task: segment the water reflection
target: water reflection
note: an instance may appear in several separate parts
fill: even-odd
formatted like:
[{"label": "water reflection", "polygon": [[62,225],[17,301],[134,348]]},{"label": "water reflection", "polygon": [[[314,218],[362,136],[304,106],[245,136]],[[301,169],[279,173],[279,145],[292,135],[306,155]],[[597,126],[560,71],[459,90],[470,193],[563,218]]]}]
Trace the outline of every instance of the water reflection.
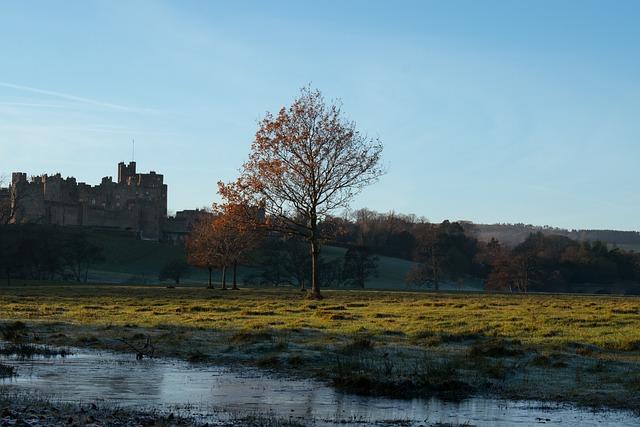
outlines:
[{"label": "water reflection", "polygon": [[373,424],[388,420],[408,420],[414,425],[427,425],[440,422],[456,424],[468,423],[478,426],[525,426],[541,423],[548,425],[571,425],[583,427],[604,425],[635,426],[640,425],[640,419],[628,413],[615,411],[599,413],[564,406],[549,408],[533,402],[510,402],[499,400],[475,398],[458,403],[443,402],[436,399],[399,400],[382,398],[369,398],[340,393],[318,382],[274,377],[254,369],[232,369],[224,367],[200,366],[174,360],[153,360],[135,361],[132,356],[79,350],[75,355],[64,358],[21,360],[6,358],[1,362],[16,366],[18,377],[2,380],[9,387],[42,393],[55,399],[69,401],[108,401],[123,406],[177,410],[188,413],[209,413],[212,417],[222,411],[270,413],[285,418],[291,417],[311,422],[315,425],[326,426],[367,423]]}]

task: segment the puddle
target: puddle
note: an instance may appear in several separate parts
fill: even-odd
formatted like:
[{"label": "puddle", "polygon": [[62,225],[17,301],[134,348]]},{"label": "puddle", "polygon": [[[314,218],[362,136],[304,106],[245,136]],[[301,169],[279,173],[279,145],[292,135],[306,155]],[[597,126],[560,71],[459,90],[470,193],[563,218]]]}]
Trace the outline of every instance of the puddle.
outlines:
[{"label": "puddle", "polygon": [[75,354],[65,357],[20,360],[16,358],[2,357],[0,362],[16,367],[18,376],[0,381],[8,389],[40,393],[54,400],[67,401],[104,401],[120,406],[147,409],[152,408],[190,415],[214,422],[226,413],[250,414],[255,413],[268,414],[317,426],[372,425],[389,425],[388,420],[403,420],[402,426],[426,426],[438,423],[465,424],[480,426],[528,426],[536,424],[586,427],[604,425],[639,426],[640,418],[623,411],[594,412],[566,405],[553,405],[537,402],[515,402],[495,399],[471,398],[459,403],[444,402],[437,399],[421,399],[403,400],[357,396],[339,392],[319,382],[277,377],[253,368],[234,369],[226,367],[193,365],[183,361],[166,359],[135,361],[133,355],[73,349]]}]

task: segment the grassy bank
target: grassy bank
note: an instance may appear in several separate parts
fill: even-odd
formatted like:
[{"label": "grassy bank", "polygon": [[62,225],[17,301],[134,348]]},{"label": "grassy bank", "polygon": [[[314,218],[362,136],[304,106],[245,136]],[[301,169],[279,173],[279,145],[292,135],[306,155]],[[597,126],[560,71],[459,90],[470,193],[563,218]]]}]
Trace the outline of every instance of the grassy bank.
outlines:
[{"label": "grassy bank", "polygon": [[[2,332],[13,334],[13,339],[60,345],[71,345],[131,351],[122,339],[135,346],[143,344],[149,336],[159,355],[174,356],[198,362],[252,364],[289,374],[320,378],[348,391],[401,397],[437,395],[452,399],[471,394],[494,395],[511,398],[559,400],[592,406],[606,406],[640,410],[640,298],[566,295],[489,295],[485,294],[327,291],[325,301],[310,301],[294,290],[244,290],[233,292],[190,287],[174,289],[148,286],[27,285],[0,288],[0,317],[6,321]],[[26,325],[10,326],[6,322],[18,320]]]}]

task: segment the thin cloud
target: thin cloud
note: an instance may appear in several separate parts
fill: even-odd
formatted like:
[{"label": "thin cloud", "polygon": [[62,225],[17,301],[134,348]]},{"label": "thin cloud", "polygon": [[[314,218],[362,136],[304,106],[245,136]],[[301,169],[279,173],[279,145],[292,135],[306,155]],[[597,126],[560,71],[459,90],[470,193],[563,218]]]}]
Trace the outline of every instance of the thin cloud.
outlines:
[{"label": "thin cloud", "polygon": [[60,131],[101,133],[131,135],[167,135],[172,136],[179,135],[183,135],[183,133],[179,132],[156,130],[158,131],[150,131],[99,125],[91,126],[38,125],[4,124],[0,122],[0,130],[19,132],[39,132],[47,134],[53,131]]},{"label": "thin cloud", "polygon": [[0,82],[0,87],[4,87],[12,89],[20,90],[59,98],[81,103],[123,112],[146,113],[153,113],[157,112],[156,110],[126,106],[83,97],[76,96],[71,94],[41,89],[22,85],[18,85],[6,82]]},{"label": "thin cloud", "polygon": [[24,102],[0,102],[0,106],[12,107],[41,108],[74,108],[69,105],[60,104],[46,103]]}]

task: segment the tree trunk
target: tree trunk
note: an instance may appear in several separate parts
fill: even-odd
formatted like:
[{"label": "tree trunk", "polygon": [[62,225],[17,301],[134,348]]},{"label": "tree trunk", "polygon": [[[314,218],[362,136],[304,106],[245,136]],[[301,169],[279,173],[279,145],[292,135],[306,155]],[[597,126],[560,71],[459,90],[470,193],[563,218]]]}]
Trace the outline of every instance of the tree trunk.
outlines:
[{"label": "tree trunk", "polygon": [[321,299],[322,297],[320,293],[319,282],[319,248],[319,243],[317,239],[314,234],[311,239],[311,260],[312,264],[311,285],[311,291],[310,295],[312,298]]},{"label": "tree trunk", "polygon": [[226,283],[226,265],[223,265],[222,268],[222,290],[227,290]]},{"label": "tree trunk", "polygon": [[433,249],[432,252],[432,273],[434,289],[435,291],[439,291],[439,262],[435,257],[433,254]]},{"label": "tree trunk", "polygon": [[240,289],[237,287],[237,262],[234,261],[233,266],[233,283],[232,290],[236,290]]},{"label": "tree trunk", "polygon": [[214,287],[212,283],[212,267],[209,266],[208,269],[209,276],[208,279],[208,287],[209,289],[213,289]]},{"label": "tree trunk", "polygon": [[304,292],[305,290],[305,283],[304,279],[301,279],[300,282],[300,291]]}]

